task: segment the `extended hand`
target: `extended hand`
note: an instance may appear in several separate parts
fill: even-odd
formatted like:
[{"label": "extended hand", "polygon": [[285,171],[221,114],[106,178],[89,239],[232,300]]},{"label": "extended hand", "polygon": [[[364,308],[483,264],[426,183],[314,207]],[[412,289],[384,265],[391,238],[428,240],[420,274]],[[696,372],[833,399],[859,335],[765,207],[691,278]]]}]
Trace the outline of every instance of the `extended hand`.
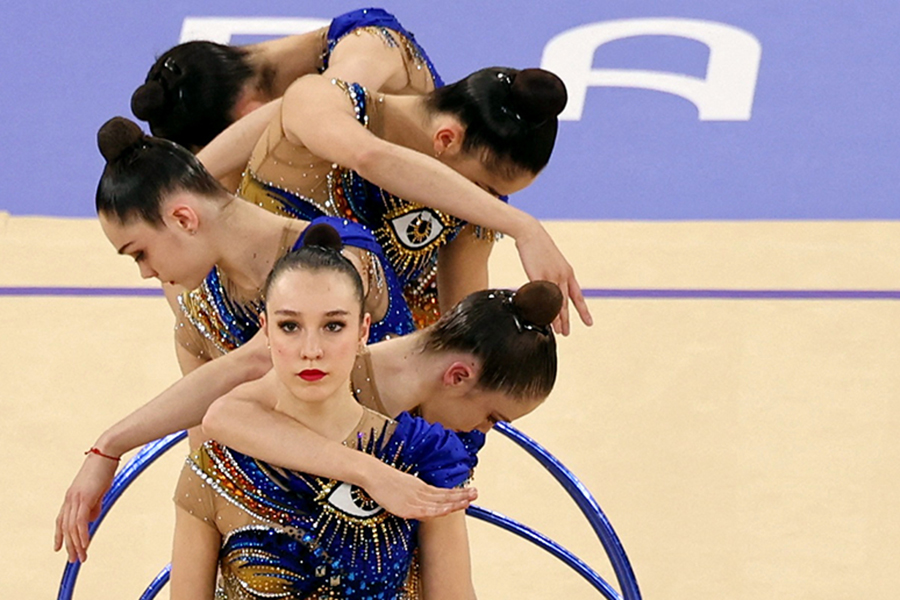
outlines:
[{"label": "extended hand", "polygon": [[367,493],[381,506],[389,512],[401,518],[422,520],[440,517],[450,513],[467,508],[477,497],[477,490],[473,488],[459,488],[445,489],[432,486],[416,477],[385,465],[386,469],[380,469],[364,486]]},{"label": "extended hand", "polygon": [[81,468],[66,493],[65,499],[56,520],[54,550],[59,551],[65,541],[69,562],[85,562],[87,558],[87,548],[90,542],[88,524],[99,516],[102,498],[111,485],[118,466],[116,461],[91,454],[87,456]]},{"label": "extended hand", "polygon": [[589,327],[593,322],[580,287],[575,277],[574,270],[559,250],[547,231],[535,220],[535,226],[531,227],[528,233],[515,238],[521,262],[530,281],[543,280],[555,282],[563,293],[563,304],[558,318],[554,323],[554,330],[564,336],[570,333],[568,300],[571,299],[582,321]]}]

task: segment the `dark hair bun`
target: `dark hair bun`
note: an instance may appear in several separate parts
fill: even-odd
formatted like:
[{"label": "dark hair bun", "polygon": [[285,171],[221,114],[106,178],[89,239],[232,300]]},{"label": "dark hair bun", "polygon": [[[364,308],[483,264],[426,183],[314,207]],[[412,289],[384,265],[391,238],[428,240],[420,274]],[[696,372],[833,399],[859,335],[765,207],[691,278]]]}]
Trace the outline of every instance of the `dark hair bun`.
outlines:
[{"label": "dark hair bun", "polygon": [[559,115],[565,107],[567,102],[567,93],[565,85],[561,79],[552,72],[536,68],[530,68],[519,71],[514,78],[510,91],[510,107],[518,113],[524,120],[535,123],[542,123]]},{"label": "dark hair bun", "polygon": [[331,226],[325,223],[318,223],[307,228],[304,235],[303,246],[318,246],[335,250],[339,252],[343,246],[342,240],[339,233]]},{"label": "dark hair bun", "polygon": [[517,316],[524,322],[541,327],[551,324],[559,314],[563,301],[563,296],[558,286],[552,282],[539,280],[524,284],[513,296],[512,303]]},{"label": "dark hair bun", "polygon": [[136,117],[144,121],[148,121],[163,114],[167,105],[166,91],[160,82],[156,80],[152,80],[145,83],[135,90],[131,99],[131,110]]},{"label": "dark hair bun", "polygon": [[126,118],[118,116],[107,121],[99,130],[97,136],[99,150],[107,162],[112,162],[119,158],[127,149],[144,139],[145,135],[138,125]]}]

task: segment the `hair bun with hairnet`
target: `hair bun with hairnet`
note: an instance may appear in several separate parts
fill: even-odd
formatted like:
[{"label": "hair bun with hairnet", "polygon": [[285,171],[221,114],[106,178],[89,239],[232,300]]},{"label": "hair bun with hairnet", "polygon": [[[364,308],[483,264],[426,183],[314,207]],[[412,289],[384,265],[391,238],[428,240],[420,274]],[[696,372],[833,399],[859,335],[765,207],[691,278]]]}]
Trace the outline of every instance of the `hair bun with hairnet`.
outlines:
[{"label": "hair bun with hairnet", "polygon": [[522,322],[539,327],[546,327],[554,321],[562,308],[563,296],[558,286],[552,282],[538,280],[526,284],[519,288],[511,300],[516,315]]},{"label": "hair bun with hairnet", "polygon": [[131,109],[135,116],[144,121],[150,121],[164,114],[167,110],[168,101],[166,91],[164,87],[160,81],[154,79],[146,82],[136,89],[131,98]]},{"label": "hair bun with hairnet", "polygon": [[520,71],[516,74],[511,86],[509,100],[510,107],[526,121],[536,124],[540,124],[556,117],[563,111],[567,102],[567,93],[565,85],[561,79],[552,72],[537,68],[529,68]]},{"label": "hair bun with hairnet", "polygon": [[108,163],[116,160],[127,150],[145,138],[145,134],[137,124],[126,118],[118,116],[107,121],[98,131],[97,138],[99,150]]},{"label": "hair bun with hairnet", "polygon": [[317,246],[331,249],[340,252],[343,247],[342,239],[337,230],[330,225],[325,223],[318,223],[308,227],[304,234],[303,246]]}]

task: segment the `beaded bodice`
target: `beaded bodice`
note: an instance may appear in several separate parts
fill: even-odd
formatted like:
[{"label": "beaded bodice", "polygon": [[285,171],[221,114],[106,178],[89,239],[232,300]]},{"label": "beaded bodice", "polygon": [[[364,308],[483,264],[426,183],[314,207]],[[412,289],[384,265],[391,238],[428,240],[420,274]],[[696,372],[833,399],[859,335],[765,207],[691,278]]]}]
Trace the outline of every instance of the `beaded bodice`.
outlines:
[{"label": "beaded bodice", "polygon": [[[209,441],[186,461],[175,495],[175,503],[222,534],[220,564],[226,598],[294,598],[389,599],[417,598],[416,579],[411,572],[416,544],[417,522],[400,519],[384,510],[361,489],[345,483],[278,468]],[[454,433],[403,413],[394,421],[365,409],[361,421],[344,443],[406,472],[416,472],[425,482],[441,487],[454,487],[465,482],[477,460]]]}]

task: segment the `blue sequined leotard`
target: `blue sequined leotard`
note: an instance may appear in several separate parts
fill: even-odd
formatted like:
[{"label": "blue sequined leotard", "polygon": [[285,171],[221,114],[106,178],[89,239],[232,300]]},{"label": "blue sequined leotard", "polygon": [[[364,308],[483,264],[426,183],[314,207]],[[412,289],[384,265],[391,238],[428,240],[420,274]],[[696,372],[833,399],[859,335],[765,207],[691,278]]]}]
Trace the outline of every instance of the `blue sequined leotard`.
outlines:
[{"label": "blue sequined leotard", "polygon": [[[246,456],[214,442],[207,442],[187,460],[175,493],[176,504],[215,529],[223,536],[219,559],[225,597],[233,600],[272,598],[370,600],[414,599],[419,597],[413,565],[418,523],[388,514],[361,489],[345,483],[282,469]],[[429,484],[446,488],[458,486],[469,478],[483,435],[464,442],[458,435],[404,413],[394,421],[365,408],[362,420],[345,443],[406,472],[413,472]]]},{"label": "blue sequined leotard", "polygon": [[[215,266],[197,289],[182,294],[178,299],[182,315],[177,336],[180,343],[198,357],[209,358],[226,353],[245,343],[259,330],[261,313],[264,307],[261,297],[240,300],[233,298],[226,276]],[[403,296],[402,287],[384,255],[382,249],[368,229],[350,220],[331,217],[318,217],[308,224],[325,223],[335,228],[341,236],[344,245],[365,250],[377,265],[370,265],[370,284],[382,288],[388,299],[387,311],[381,319],[371,325],[368,341],[375,342],[390,336],[404,335],[414,330],[411,314]],[[302,246],[306,228],[292,248],[284,248],[285,252]]]}]

